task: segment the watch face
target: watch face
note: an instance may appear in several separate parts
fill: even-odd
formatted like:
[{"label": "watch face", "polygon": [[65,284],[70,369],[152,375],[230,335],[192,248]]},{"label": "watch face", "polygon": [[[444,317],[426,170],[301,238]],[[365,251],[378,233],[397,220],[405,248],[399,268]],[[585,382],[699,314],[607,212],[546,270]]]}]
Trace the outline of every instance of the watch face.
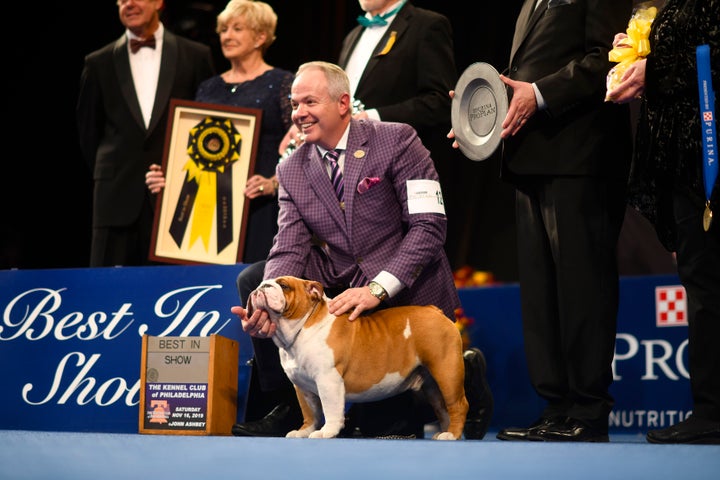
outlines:
[{"label": "watch face", "polygon": [[385,295],[385,291],[384,290],[379,284],[372,282],[368,285],[369,287],[372,295],[382,300]]}]

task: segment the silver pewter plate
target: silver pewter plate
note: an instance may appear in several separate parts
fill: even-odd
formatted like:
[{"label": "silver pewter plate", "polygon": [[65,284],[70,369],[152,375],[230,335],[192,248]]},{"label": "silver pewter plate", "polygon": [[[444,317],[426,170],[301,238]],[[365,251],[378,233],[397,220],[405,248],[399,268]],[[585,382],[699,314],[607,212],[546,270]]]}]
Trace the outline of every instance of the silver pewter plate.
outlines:
[{"label": "silver pewter plate", "polygon": [[482,62],[478,62],[469,66],[460,77],[457,83],[451,109],[451,121],[456,140],[462,153],[471,160],[480,161],[484,160],[491,156],[496,150],[501,141],[502,123],[507,113],[508,107],[508,100],[506,87],[500,78],[498,72],[492,65]]}]

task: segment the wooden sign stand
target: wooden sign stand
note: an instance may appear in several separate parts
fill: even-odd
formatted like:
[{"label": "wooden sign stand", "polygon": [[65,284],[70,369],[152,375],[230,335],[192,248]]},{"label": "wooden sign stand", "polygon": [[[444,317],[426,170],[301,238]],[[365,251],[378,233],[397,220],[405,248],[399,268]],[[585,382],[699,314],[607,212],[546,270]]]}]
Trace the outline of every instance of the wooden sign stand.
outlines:
[{"label": "wooden sign stand", "polygon": [[139,418],[139,433],[146,434],[181,435],[230,435],[232,426],[237,420],[239,342],[214,334],[208,337],[156,337],[144,335],[142,341]]}]

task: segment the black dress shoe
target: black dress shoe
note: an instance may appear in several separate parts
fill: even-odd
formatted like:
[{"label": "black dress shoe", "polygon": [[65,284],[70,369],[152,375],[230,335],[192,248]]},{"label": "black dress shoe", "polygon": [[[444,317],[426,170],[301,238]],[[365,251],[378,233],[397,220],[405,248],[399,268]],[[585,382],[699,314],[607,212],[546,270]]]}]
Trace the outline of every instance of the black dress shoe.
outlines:
[{"label": "black dress shoe", "polygon": [[297,409],[288,404],[282,403],[273,408],[267,415],[260,420],[235,424],[231,430],[232,434],[236,436],[263,437],[283,437],[289,432],[302,426],[303,421],[301,412]]},{"label": "black dress shoe", "polygon": [[500,430],[496,436],[499,440],[514,441],[542,441],[542,439],[534,435],[536,432],[547,427],[550,427],[556,424],[560,424],[565,423],[567,417],[550,417],[548,418],[540,418],[528,427],[525,428],[511,427]]},{"label": "black dress shoe", "polygon": [[564,422],[551,424],[533,431],[529,434],[530,440],[556,442],[593,442],[600,443],[609,441],[607,430],[603,431],[592,427],[575,419],[569,418]]},{"label": "black dress shoe", "polygon": [[464,352],[465,376],[464,384],[466,397],[468,401],[469,407],[464,428],[464,438],[470,440],[478,440],[483,439],[487,431],[493,414],[494,402],[491,390],[486,377],[487,366],[485,358],[481,350],[477,348],[470,348]]},{"label": "black dress shoe", "polygon": [[685,420],[668,428],[648,431],[646,438],[648,442],[652,443],[667,444],[720,444],[720,421],[715,421],[698,418],[692,415]]},{"label": "black dress shoe", "polygon": [[362,438],[385,439],[424,439],[424,424],[419,418],[415,418],[411,415],[403,415],[392,410],[392,404],[380,402],[360,403],[352,405],[345,417],[345,425],[338,434],[338,438]]}]

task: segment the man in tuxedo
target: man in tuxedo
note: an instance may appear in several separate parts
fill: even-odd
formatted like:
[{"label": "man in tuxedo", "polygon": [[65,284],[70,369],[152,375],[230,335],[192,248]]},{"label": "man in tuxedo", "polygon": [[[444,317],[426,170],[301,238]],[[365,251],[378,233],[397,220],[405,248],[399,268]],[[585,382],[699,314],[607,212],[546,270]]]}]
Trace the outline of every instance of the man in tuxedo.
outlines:
[{"label": "man in tuxedo", "polygon": [[354,117],[406,123],[414,127],[424,144],[430,151],[443,188],[448,216],[448,230],[446,250],[453,268],[462,266],[460,243],[464,226],[465,210],[469,204],[463,183],[467,181],[461,162],[469,162],[448,145],[444,135],[450,127],[451,103],[447,93],[455,86],[458,77],[455,63],[452,28],[449,19],[436,12],[416,7],[406,0],[359,0],[360,7],[366,14],[357,18],[359,24],[344,37],[337,64],[346,70],[350,80],[351,95],[364,106],[364,111],[357,113]]},{"label": "man in tuxedo", "polygon": [[[403,123],[353,119],[348,77],[339,66],[324,62],[311,62],[300,66],[291,90],[292,117],[306,141],[276,168],[279,185],[279,230],[266,262],[250,265],[239,274],[238,284],[241,300],[247,302],[249,294],[264,279],[287,275],[319,280],[330,293],[329,310],[334,316],[349,312],[351,321],[365,311],[390,306],[436,304],[451,320],[460,304],[449,263],[443,248],[447,223],[438,176],[429,153],[413,128]],[[241,318],[243,329],[252,336],[258,370],[264,389],[286,393],[277,397],[278,405],[263,419],[234,425],[232,433],[239,436],[281,436],[303,423],[292,386],[280,367],[277,349],[271,339],[275,329],[265,312],[257,310],[249,318],[245,308],[237,306],[231,310]],[[407,392],[384,401],[362,404],[361,413],[350,412],[349,422],[341,435],[424,438],[424,419],[413,395]],[[465,438],[481,439],[487,429],[492,411],[492,398],[485,376],[485,362],[481,352],[476,349],[466,353],[466,389],[471,410]]]},{"label": "man in tuxedo", "polygon": [[606,76],[612,65],[607,58],[615,32],[625,29],[632,10],[632,0],[525,0],[516,24],[507,76],[500,76],[512,92],[508,112],[502,124],[503,152],[502,177],[515,186],[519,274],[525,350],[532,386],[547,404],[539,419],[527,428],[505,428],[496,435],[503,440],[577,441],[608,442],[608,417],[614,402],[608,390],[611,383],[619,289],[616,248],[625,210],[625,191],[632,149],[632,132],[628,107],[605,103]]},{"label": "man in tuxedo", "polygon": [[215,73],[209,47],[176,35],[164,28],[159,17],[164,5],[164,0],[118,0],[119,18],[127,30],[119,39],[86,56],[76,109],[76,115],[81,150],[92,172],[94,183],[90,266],[140,265],[147,264],[153,223],[154,198],[145,187],[145,173],[153,163],[161,163],[165,139],[170,98],[193,99],[199,83]]}]

